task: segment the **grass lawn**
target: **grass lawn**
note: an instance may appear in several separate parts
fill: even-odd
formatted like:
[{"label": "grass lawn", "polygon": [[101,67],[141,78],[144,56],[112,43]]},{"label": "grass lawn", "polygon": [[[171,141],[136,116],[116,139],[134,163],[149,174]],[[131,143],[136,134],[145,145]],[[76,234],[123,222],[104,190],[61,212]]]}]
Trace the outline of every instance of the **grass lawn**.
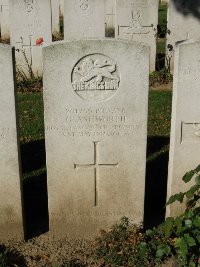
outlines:
[{"label": "grass lawn", "polygon": [[42,93],[25,93],[21,94],[17,94],[17,102],[19,115],[20,137],[20,142],[22,143],[26,143],[32,141],[43,139],[44,139],[44,127],[43,108],[43,104]]},{"label": "grass lawn", "polygon": [[159,8],[158,19],[158,23],[161,24],[167,23],[167,6],[168,8],[167,4],[162,4],[162,5],[160,4]]}]

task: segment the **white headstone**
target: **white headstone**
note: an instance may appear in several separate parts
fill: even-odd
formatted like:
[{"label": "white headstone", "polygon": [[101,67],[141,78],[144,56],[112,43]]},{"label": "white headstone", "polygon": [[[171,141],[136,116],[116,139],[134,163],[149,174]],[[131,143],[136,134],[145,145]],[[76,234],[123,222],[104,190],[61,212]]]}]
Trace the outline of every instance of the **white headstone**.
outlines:
[{"label": "white headstone", "polygon": [[52,18],[52,33],[55,34],[60,32],[60,22],[59,7],[59,0],[51,0],[51,4]]},{"label": "white headstone", "polygon": [[[25,75],[30,76],[32,70],[35,76],[42,76],[42,44],[47,44],[51,43],[52,39],[51,22],[51,7],[50,0],[10,0],[10,13],[11,27],[10,31],[11,43],[16,49],[16,58],[17,70],[20,70],[21,73],[25,73]],[[37,45],[37,40],[40,42]]]},{"label": "white headstone", "polygon": [[14,60],[13,55],[14,49],[10,46],[0,44],[0,118],[0,240],[12,239],[14,238],[19,239],[23,238],[22,206],[21,199],[21,189],[19,161],[17,134],[15,103],[15,99],[13,70]]},{"label": "white headstone", "polygon": [[50,229],[56,236],[65,234],[74,237],[88,237],[96,235],[100,228],[109,227],[123,216],[128,216],[131,221],[138,223],[143,221],[145,176],[147,125],[148,82],[149,64],[149,48],[138,43],[119,40],[107,40],[82,40],[52,45],[44,48],[44,94],[46,145],[47,161]]},{"label": "white headstone", "polygon": [[167,42],[167,53],[171,57],[171,70],[173,73],[174,58],[173,53],[170,52],[168,53],[170,47],[172,50],[172,52],[174,52],[175,44],[176,42],[185,40],[194,39],[200,38],[200,14],[198,10],[198,5],[196,8],[195,5],[198,4],[198,1],[187,1],[189,0],[177,1],[171,0],[169,1],[168,14],[168,22],[167,29],[168,27]]},{"label": "white headstone", "polygon": [[105,15],[106,29],[106,36],[110,37],[114,37],[115,27],[115,0],[108,0],[106,1],[106,5],[105,9],[106,11]]},{"label": "white headstone", "polygon": [[[175,52],[174,77],[173,101],[171,132],[170,149],[169,167],[168,182],[168,198],[176,193],[183,192],[189,189],[190,185],[186,184],[182,181],[182,178],[186,172],[193,169],[200,164],[200,107],[199,103],[200,95],[200,41],[196,42],[188,42],[190,41],[181,43]],[[185,204],[176,203],[168,207],[167,214],[169,216],[175,216],[181,213],[185,207]]]},{"label": "white headstone", "polygon": [[1,39],[6,40],[8,40],[10,37],[10,26],[9,9],[9,5],[8,0],[0,0],[0,27]]},{"label": "white headstone", "polygon": [[105,0],[65,0],[65,5],[64,28],[64,39],[67,40],[73,39],[90,38],[101,38],[105,37]]},{"label": "white headstone", "polygon": [[151,71],[155,70],[156,50],[156,35],[158,20],[158,12],[159,0],[151,1],[153,0],[116,0],[116,16],[115,37],[120,38],[147,43],[150,47],[150,69]]}]

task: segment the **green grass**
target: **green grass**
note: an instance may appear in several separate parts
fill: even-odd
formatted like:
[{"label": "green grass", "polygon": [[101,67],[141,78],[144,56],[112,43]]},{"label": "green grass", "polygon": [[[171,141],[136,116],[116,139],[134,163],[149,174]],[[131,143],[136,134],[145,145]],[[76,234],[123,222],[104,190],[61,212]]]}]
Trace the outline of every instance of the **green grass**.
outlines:
[{"label": "green grass", "polygon": [[157,54],[165,54],[166,45],[166,41],[163,37],[163,39],[161,39],[158,41],[157,42]]},{"label": "green grass", "polygon": [[171,109],[172,93],[171,91],[150,91],[149,98],[149,103],[148,124],[148,136],[169,136],[170,134]]},{"label": "green grass", "polygon": [[159,6],[158,20],[159,25],[160,24],[164,23],[167,24],[167,6],[166,4],[164,5],[165,4]]},{"label": "green grass", "polygon": [[39,140],[44,138],[44,127],[43,108],[43,104],[42,93],[24,93],[22,94],[18,94],[17,97],[17,103],[19,115],[20,138],[21,143],[24,143],[32,141]]}]

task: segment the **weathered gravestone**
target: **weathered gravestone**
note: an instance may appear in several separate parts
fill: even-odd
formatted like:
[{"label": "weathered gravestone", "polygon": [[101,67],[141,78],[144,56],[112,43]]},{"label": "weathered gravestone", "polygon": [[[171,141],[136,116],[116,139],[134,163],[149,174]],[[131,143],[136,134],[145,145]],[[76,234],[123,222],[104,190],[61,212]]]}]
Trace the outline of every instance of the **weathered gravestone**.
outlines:
[{"label": "weathered gravestone", "polygon": [[105,9],[105,19],[106,27],[106,31],[105,33],[107,37],[114,37],[115,27],[115,0],[108,0],[104,3],[106,4]]},{"label": "weathered gravestone", "polygon": [[136,223],[143,222],[146,152],[147,122],[149,48],[133,42],[118,40],[103,40],[82,40],[52,45],[44,48],[44,95],[47,163],[50,230],[57,236],[65,234],[74,237],[89,237],[97,234],[100,228],[108,227],[118,220],[123,216],[127,216]]},{"label": "weathered gravestone", "polygon": [[159,0],[151,1],[153,0],[116,0],[116,14],[115,37],[120,38],[137,41],[147,43],[150,47],[150,70],[155,70],[156,48],[156,32],[158,21],[158,10]]},{"label": "weathered gravestone", "polygon": [[9,39],[10,35],[10,29],[9,31],[10,26],[9,11],[9,5],[8,0],[0,0],[0,33],[1,39],[5,40]]},{"label": "weathered gravestone", "polygon": [[51,4],[52,20],[52,33],[55,34],[59,33],[60,31],[60,21],[59,8],[59,4],[60,6],[59,0],[51,0]]},{"label": "weathered gravestone", "polygon": [[199,32],[200,24],[200,20],[199,1],[193,0],[186,0],[180,1],[174,0],[170,0],[169,2],[168,13],[168,23],[167,27],[168,29],[167,40],[166,53],[170,60],[170,66],[171,72],[173,72],[174,58],[174,50],[175,44],[176,42],[185,40],[190,39],[196,39],[200,37],[200,30]]},{"label": "weathered gravestone", "polygon": [[65,4],[64,9],[65,7],[64,26],[64,39],[67,40],[73,39],[90,38],[101,38],[105,37],[105,0],[65,0]]},{"label": "weathered gravestone", "polygon": [[[199,103],[200,95],[200,41],[196,42],[187,42],[183,42],[177,49],[175,57],[174,81],[173,96],[172,122],[171,129],[170,152],[169,164],[168,185],[168,197],[176,193],[183,192],[191,186],[182,182],[182,178],[186,172],[196,167],[200,162],[200,107]],[[167,208],[167,215],[173,216],[178,214],[185,208],[185,204],[176,203]]]},{"label": "weathered gravestone", "polygon": [[22,208],[20,186],[21,188],[20,175],[19,160],[16,123],[15,98],[14,91],[13,64],[14,66],[13,49],[11,46],[0,44],[0,115],[0,185],[0,241],[13,238],[22,239],[23,235]]},{"label": "weathered gravestone", "polygon": [[18,74],[25,75],[29,77],[34,75],[35,76],[42,76],[42,49],[41,47],[42,43],[47,44],[51,43],[52,39],[51,24],[51,7],[50,0],[10,0],[10,9],[11,31],[11,43],[16,49],[16,61]]}]

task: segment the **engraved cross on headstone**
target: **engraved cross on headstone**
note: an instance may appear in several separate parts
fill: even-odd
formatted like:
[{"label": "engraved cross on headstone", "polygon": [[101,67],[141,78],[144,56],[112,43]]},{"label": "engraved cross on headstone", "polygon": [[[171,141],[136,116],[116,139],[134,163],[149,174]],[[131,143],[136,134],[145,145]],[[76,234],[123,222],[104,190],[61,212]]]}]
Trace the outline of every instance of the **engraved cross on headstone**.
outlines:
[{"label": "engraved cross on headstone", "polygon": [[38,45],[35,44],[34,46],[32,39],[32,35],[29,35],[29,44],[24,44],[24,40],[23,37],[20,37],[20,39],[21,41],[15,43],[20,44],[21,44],[21,48],[24,49],[22,48],[29,47],[31,50],[32,47],[36,47]]},{"label": "engraved cross on headstone", "polygon": [[[123,29],[123,33],[127,35],[132,35],[132,39],[134,34],[146,34],[150,32],[151,31],[144,28],[153,28],[154,25],[153,24],[149,25],[142,25],[141,20],[141,14],[139,12],[133,13],[135,12],[131,11],[132,16],[131,17],[131,25],[118,25],[117,33],[119,37],[120,35],[120,31],[121,27]],[[131,31],[128,33],[124,32],[127,30]]]},{"label": "engraved cross on headstone", "polygon": [[94,171],[94,206],[98,206],[98,193],[100,174],[99,176],[99,171],[101,167],[112,167],[116,168],[118,167],[118,163],[112,164],[100,164],[99,161],[99,141],[95,141],[94,144],[94,163],[90,164],[74,164],[74,169],[85,168],[89,169],[93,169]]},{"label": "engraved cross on headstone", "polygon": [[[24,41],[23,37],[20,37],[21,41],[15,43],[17,44],[21,44],[21,49],[23,49],[27,47],[28,49],[29,47],[30,57],[30,65],[32,65],[32,60],[33,62],[32,55],[33,57],[32,52],[32,47],[36,47],[39,46],[35,44],[34,46],[32,39],[32,35],[29,35],[29,44],[24,44]],[[17,49],[15,50],[19,51],[21,50]]]}]

